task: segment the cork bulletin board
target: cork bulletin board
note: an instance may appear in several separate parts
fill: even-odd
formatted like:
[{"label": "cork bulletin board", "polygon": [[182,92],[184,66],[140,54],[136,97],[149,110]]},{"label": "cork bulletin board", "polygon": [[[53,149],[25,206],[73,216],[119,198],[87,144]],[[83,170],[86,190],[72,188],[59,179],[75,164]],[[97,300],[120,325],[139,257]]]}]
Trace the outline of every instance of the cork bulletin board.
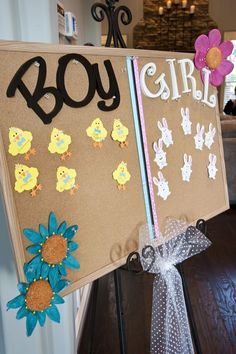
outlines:
[{"label": "cork bulletin board", "polygon": [[[211,86],[208,92],[208,97],[204,103],[204,88],[198,71],[194,70],[193,76],[196,82],[196,89],[202,93],[202,99],[194,99],[191,80],[187,83],[191,92],[184,93],[184,87],[181,72],[180,60],[192,60],[194,55],[176,53],[172,56],[172,53],[159,53],[159,57],[139,58],[138,63],[140,77],[143,68],[148,68],[149,63],[156,64],[157,72],[153,75],[145,75],[145,85],[142,89],[142,100],[144,117],[145,121],[151,169],[152,176],[158,177],[158,171],[161,171],[169,186],[170,194],[166,200],[157,195],[158,190],[156,185],[153,186],[160,229],[163,228],[163,223],[166,217],[173,216],[177,218],[186,217],[189,223],[200,218],[208,219],[228,208],[228,196],[226,183],[220,121],[217,101],[215,107],[209,102],[213,97],[217,97],[217,89]],[[163,118],[165,118],[169,129],[172,131],[172,143],[168,148],[163,143],[163,149],[166,153],[167,166],[160,169],[155,161],[156,152],[153,144],[162,138],[162,131],[157,122],[163,127]],[[165,73],[165,79],[170,91],[168,99],[162,99],[158,97],[149,97],[157,92],[159,87],[154,83],[160,73]],[[184,154],[190,155],[192,160],[191,168],[192,170],[190,182],[183,181],[181,169],[184,165]],[[209,154],[214,154],[217,160],[216,165],[218,170],[215,179],[208,178]],[[194,138],[197,134],[197,124],[204,128],[202,149],[196,149]],[[207,147],[206,134],[210,131],[215,131],[214,140],[211,145]],[[174,60],[176,82],[172,83],[170,61]],[[191,134],[184,134],[183,123],[188,130],[189,121],[191,125]],[[190,69],[187,61],[186,72]],[[151,91],[145,94],[145,88]],[[179,96],[175,99],[174,95]]]},{"label": "cork bulletin board", "polygon": [[[74,239],[80,246],[73,254],[80,261],[80,269],[67,273],[71,283],[64,293],[67,294],[118,267],[125,262],[127,255],[138,248],[138,231],[140,226],[147,222],[147,212],[143,190],[144,183],[140,169],[140,158],[138,150],[134,116],[134,102],[131,98],[127,64],[127,55],[137,57],[140,72],[145,63],[156,62],[159,71],[166,71],[166,81],[171,81],[165,60],[171,54],[146,51],[78,47],[2,42],[0,46],[1,78],[0,83],[1,181],[19,277],[24,280],[23,266],[31,257],[25,250],[30,243],[23,235],[23,229],[30,228],[37,230],[39,224],[47,225],[49,212],[53,211],[60,222],[66,220],[70,225],[78,224],[79,230]],[[152,177],[156,176],[158,172],[152,143],[162,136],[157,127],[157,121],[165,117],[173,134],[174,144],[169,147],[167,154],[168,165],[163,168],[163,174],[168,181],[171,192],[170,196],[165,200],[159,197],[154,182],[155,205],[160,227],[167,216],[185,216],[190,224],[199,218],[209,218],[228,208],[228,202],[218,108],[210,108],[193,99],[191,95],[186,94],[177,100],[164,100],[147,97],[142,93],[143,112],[145,117],[146,132]],[[193,136],[197,123],[206,123],[206,128],[210,122],[217,130],[210,152],[217,156],[217,179],[208,179],[207,168],[209,151],[205,147],[202,152],[195,149]],[[15,190],[15,167],[18,163],[37,168],[39,173],[38,180],[42,188],[33,199],[26,189],[20,193]],[[26,162],[22,154],[14,156],[9,153],[9,130],[13,126],[32,133],[32,146],[37,152]],[[71,156],[62,161],[59,155],[49,151],[48,147],[53,127],[61,131],[71,137],[70,150]],[[76,170],[75,190],[71,193],[67,189],[60,192],[56,189],[57,183],[57,170],[59,166]],[[87,135],[86,131],[98,117],[108,133],[100,145],[94,147],[94,141]],[[129,145],[121,148],[118,141],[112,139],[113,124],[115,119],[120,119],[129,132],[127,139]],[[111,176],[123,160],[126,164],[130,177],[124,188],[117,188],[117,181]],[[191,182],[187,183],[180,178],[184,152],[193,157]],[[191,136],[184,136],[181,127],[181,107],[188,107],[190,112],[193,132]],[[22,77],[24,84],[9,93],[9,85],[20,67],[29,60],[33,60]],[[39,72],[43,67],[44,87],[52,87],[34,98],[38,104],[24,98],[22,92],[29,96],[33,96],[37,85],[43,84],[38,79]],[[67,97],[59,107],[55,90],[58,84],[67,91]],[[58,69],[63,57],[72,54],[64,71]],[[91,66],[98,68],[100,79],[95,82]],[[156,89],[152,77],[147,77],[147,85],[151,89]],[[171,58],[192,58],[188,55],[172,53]],[[182,91],[179,68],[176,68],[176,75],[179,80],[179,91]],[[200,80],[196,71],[197,85],[202,88]],[[58,111],[53,117],[56,106]],[[84,101],[83,105],[75,104]]]}]

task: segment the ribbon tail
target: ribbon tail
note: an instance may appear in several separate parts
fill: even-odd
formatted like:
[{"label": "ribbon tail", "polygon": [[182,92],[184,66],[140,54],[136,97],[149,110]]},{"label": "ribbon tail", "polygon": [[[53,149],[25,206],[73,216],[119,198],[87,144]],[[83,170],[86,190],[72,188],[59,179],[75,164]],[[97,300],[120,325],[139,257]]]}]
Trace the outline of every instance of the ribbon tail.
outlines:
[{"label": "ribbon tail", "polygon": [[151,346],[150,350],[151,354],[194,354],[194,352],[185,302],[181,278],[176,268],[173,266],[169,269],[163,271],[155,276],[153,286],[152,322],[151,327]]}]

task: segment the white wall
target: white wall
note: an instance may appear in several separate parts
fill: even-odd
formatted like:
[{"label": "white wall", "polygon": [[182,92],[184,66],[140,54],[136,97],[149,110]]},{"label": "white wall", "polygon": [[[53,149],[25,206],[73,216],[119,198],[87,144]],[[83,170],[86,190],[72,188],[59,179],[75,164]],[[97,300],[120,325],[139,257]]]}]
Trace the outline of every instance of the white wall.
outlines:
[{"label": "white wall", "polygon": [[[6,312],[6,302],[18,294],[17,287],[17,277],[10,242],[10,237],[4,212],[3,200],[0,197],[0,235],[1,239],[0,250],[0,354],[17,354],[21,353],[28,354],[75,354],[76,350],[74,308],[75,306],[72,295],[66,297],[66,303],[60,306],[61,320],[61,324],[59,325],[49,321],[43,329],[37,328],[31,337],[27,338],[25,332],[25,320],[15,320],[16,310]],[[58,43],[57,4],[57,0],[0,0],[0,39],[37,42]],[[101,29],[101,24],[94,21],[91,16],[90,9],[94,1],[92,0],[63,0],[65,9],[74,13],[78,20],[79,34],[78,43],[83,44],[86,42],[91,42],[96,45],[100,45]]]},{"label": "white wall", "polygon": [[[60,305],[61,320],[61,324],[59,325],[49,321],[43,329],[37,328],[30,339],[26,337],[25,323],[25,319],[19,321],[15,319],[16,311],[13,310],[6,312],[6,305],[7,301],[18,295],[17,286],[17,276],[13,257],[11,249],[10,237],[7,225],[2,198],[0,198],[0,236],[1,240],[0,247],[0,354],[17,354],[21,353],[28,354],[76,354],[75,341],[74,318],[74,307],[72,295],[66,297],[66,304]],[[13,40],[20,40],[38,42],[51,42],[55,43],[58,41],[56,7],[56,0],[0,0],[0,39]]]},{"label": "white wall", "polygon": [[[0,0],[0,17],[1,21],[0,26],[0,39],[17,40],[36,42],[59,43],[56,10],[57,0]],[[101,37],[101,24],[93,20],[91,13],[91,7],[95,0],[62,0],[65,10],[73,12],[77,18],[79,34],[77,43],[81,45],[87,42],[91,42],[95,45],[99,46]]]},{"label": "white wall", "polygon": [[91,7],[95,1],[93,0],[60,0],[64,6],[65,10],[73,12],[77,19],[78,27],[78,39],[77,43],[80,45],[90,42],[96,46],[100,46],[101,38],[101,24],[93,20],[91,13]]},{"label": "white wall", "polygon": [[0,0],[0,39],[18,40],[40,42],[52,42],[54,43],[58,42],[56,9],[56,0],[39,0],[41,1],[33,0]]},{"label": "white wall", "polygon": [[19,3],[14,0],[0,0],[0,39],[19,40],[21,36],[19,22],[19,17],[17,13],[18,8],[18,4]]},{"label": "white wall", "polygon": [[88,0],[84,1],[82,0],[83,4],[83,10],[85,22],[84,23],[84,43],[90,42],[96,46],[100,46],[101,40],[101,23],[96,22],[92,17],[91,12],[91,7],[94,3],[96,1],[92,0]]}]

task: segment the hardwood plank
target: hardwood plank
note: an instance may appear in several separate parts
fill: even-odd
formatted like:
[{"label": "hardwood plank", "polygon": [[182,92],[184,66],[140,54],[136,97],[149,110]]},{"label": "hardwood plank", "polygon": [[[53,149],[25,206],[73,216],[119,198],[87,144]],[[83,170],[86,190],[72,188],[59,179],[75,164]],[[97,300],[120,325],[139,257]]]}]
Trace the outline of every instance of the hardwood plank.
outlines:
[{"label": "hardwood plank", "polygon": [[235,264],[236,258],[236,240],[235,236],[236,224],[236,210],[231,210],[213,219],[208,222],[208,229],[209,237],[213,243],[211,247],[205,252],[185,262],[183,268],[193,310],[195,320],[201,345],[202,353],[207,354],[232,354],[236,352],[236,268]]},{"label": "hardwood plank", "polygon": [[[212,246],[204,252],[184,262],[183,269],[194,317],[201,346],[202,354],[236,354],[236,209],[232,209],[208,221],[208,236],[213,242]],[[121,269],[121,284],[123,291],[123,307],[125,323],[125,331],[127,343],[127,354],[149,354],[152,292],[152,275],[148,274],[137,276]],[[78,354],[120,354],[113,275],[112,273],[100,279],[97,303],[94,324],[94,328],[92,324],[91,315],[88,314],[81,344]],[[91,337],[93,335],[93,352],[89,346]],[[90,313],[93,307],[90,302]]]}]

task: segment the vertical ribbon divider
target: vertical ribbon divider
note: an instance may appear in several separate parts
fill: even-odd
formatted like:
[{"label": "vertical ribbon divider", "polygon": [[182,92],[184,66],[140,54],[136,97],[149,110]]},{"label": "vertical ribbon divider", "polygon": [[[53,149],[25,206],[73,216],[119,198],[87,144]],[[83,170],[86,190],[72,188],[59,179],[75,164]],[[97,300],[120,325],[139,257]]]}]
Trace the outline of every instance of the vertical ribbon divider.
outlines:
[{"label": "vertical ribbon divider", "polygon": [[[153,186],[151,173],[150,160],[149,156],[144,114],[140,84],[139,76],[138,59],[137,57],[127,57],[127,65],[132,105],[136,138],[138,152],[139,158],[142,183],[145,205],[146,210],[147,222],[149,229],[149,233],[151,241],[159,236],[159,229]],[[154,233],[153,230],[153,224],[154,226]]]}]

